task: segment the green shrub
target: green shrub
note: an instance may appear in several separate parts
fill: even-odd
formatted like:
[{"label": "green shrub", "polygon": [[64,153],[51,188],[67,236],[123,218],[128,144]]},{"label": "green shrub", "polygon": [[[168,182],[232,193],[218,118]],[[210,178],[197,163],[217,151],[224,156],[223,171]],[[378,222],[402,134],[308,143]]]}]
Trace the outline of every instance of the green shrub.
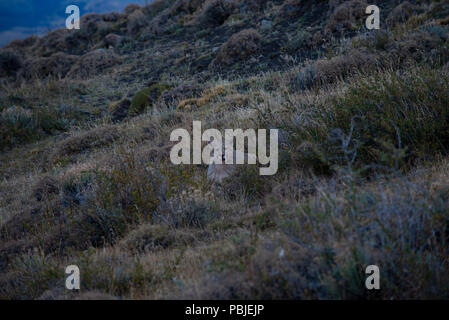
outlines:
[{"label": "green shrub", "polygon": [[21,144],[33,142],[41,138],[47,134],[51,134],[57,131],[61,131],[67,129],[67,122],[65,119],[58,117],[56,112],[48,107],[40,107],[33,110],[24,109],[24,108],[13,106],[0,112],[0,150],[10,149]]},{"label": "green shrub", "polygon": [[129,109],[129,114],[134,115],[142,113],[146,107],[151,106],[160,96],[164,91],[171,88],[171,86],[165,83],[156,83],[147,88],[142,89],[137,92],[131,102]]},{"label": "green shrub", "polygon": [[100,209],[109,212],[120,210],[120,214],[127,224],[131,224],[147,220],[152,220],[154,212],[161,201],[165,196],[162,177],[157,174],[155,170],[144,163],[134,158],[133,154],[125,153],[117,156],[115,160],[112,168],[109,172],[99,173],[94,204]]},{"label": "green shrub", "polygon": [[[441,154],[446,155],[449,149],[449,77],[439,70],[420,69],[405,76],[394,73],[363,80],[341,97],[332,98],[332,106],[323,119],[328,129],[328,135],[341,143],[341,133],[352,141],[345,141],[347,150],[341,150],[341,157],[348,149],[353,149],[356,154],[356,160],[361,165],[374,164],[385,164],[393,156],[392,152],[404,151],[403,158],[407,163],[417,159],[431,159]],[[328,156],[338,156],[332,146],[328,145]],[[339,128],[343,130],[339,132],[332,132],[332,128]],[[352,136],[350,134],[352,125]]]},{"label": "green shrub", "polygon": [[63,279],[64,269],[57,265],[56,261],[49,256],[46,256],[42,253],[35,252],[26,254],[16,258],[11,264],[8,274],[4,274],[0,279],[0,298],[7,299],[34,299],[40,296],[46,290],[56,286],[64,286]]}]

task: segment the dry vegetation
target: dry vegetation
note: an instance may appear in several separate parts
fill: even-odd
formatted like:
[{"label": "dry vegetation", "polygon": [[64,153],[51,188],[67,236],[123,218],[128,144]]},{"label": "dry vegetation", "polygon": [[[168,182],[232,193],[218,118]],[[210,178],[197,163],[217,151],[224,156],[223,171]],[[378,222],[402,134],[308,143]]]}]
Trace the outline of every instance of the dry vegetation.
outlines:
[{"label": "dry vegetation", "polygon": [[[366,1],[308,1],[175,0],[152,2],[149,6],[129,5],[123,13],[93,14],[83,17],[81,31],[56,30],[45,36],[15,40],[0,52],[0,299],[164,299],[168,298],[243,299],[410,299],[448,298],[449,286],[449,34],[447,1],[382,1],[382,30],[368,32],[364,27]],[[275,177],[260,177],[254,167],[243,167],[219,185],[207,180],[207,166],[175,166],[169,161],[171,131],[181,127],[190,130],[193,120],[202,120],[203,128],[280,128],[282,133],[279,170]],[[79,265],[82,277],[80,293],[64,290],[65,266]],[[365,291],[365,266],[380,265],[382,291]]]}]

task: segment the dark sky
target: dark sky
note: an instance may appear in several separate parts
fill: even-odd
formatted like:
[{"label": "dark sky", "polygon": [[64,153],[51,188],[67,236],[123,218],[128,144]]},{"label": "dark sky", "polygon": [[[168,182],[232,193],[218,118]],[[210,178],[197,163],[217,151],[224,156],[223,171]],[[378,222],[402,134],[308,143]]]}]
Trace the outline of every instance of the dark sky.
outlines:
[{"label": "dark sky", "polygon": [[68,16],[65,12],[65,8],[70,4],[77,5],[80,9],[82,15],[89,12],[99,12],[122,11],[125,6],[130,3],[135,3],[144,4],[146,0],[0,0],[0,47],[2,47],[14,39],[23,38],[32,34],[44,34],[50,29],[65,27],[65,21]]}]

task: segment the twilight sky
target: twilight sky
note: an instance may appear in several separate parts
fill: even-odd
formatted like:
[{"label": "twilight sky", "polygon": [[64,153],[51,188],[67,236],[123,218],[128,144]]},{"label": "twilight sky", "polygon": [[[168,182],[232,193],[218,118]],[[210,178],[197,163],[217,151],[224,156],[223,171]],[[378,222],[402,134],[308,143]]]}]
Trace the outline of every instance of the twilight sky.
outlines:
[{"label": "twilight sky", "polygon": [[17,38],[22,39],[32,34],[44,34],[50,29],[65,27],[65,21],[68,15],[65,12],[65,8],[71,4],[79,6],[81,15],[90,12],[99,12],[122,11],[125,6],[130,3],[135,3],[144,4],[146,0],[0,0],[0,48]]}]

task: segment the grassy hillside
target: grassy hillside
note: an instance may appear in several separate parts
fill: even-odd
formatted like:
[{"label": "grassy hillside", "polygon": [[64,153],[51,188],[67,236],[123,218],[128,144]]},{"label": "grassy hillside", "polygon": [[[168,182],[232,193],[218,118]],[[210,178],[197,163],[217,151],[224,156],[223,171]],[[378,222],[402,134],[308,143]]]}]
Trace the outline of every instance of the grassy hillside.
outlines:
[{"label": "grassy hillside", "polygon": [[[155,1],[147,6],[130,5],[121,13],[83,15],[80,30],[55,30],[44,36],[14,41],[0,51],[0,299],[286,299],[410,299],[449,298],[449,1],[374,1],[381,9],[381,30],[368,31],[365,26],[366,0],[179,0]],[[170,133],[177,128],[191,129],[193,120],[201,120],[204,128],[279,128],[282,133],[279,168],[275,176],[259,176],[252,166],[244,166],[220,184],[207,181],[207,165],[173,165],[170,160]],[[75,264],[81,269],[81,290],[73,293],[65,289],[65,267]],[[381,268],[381,290],[365,290],[365,267],[374,264]]]}]

